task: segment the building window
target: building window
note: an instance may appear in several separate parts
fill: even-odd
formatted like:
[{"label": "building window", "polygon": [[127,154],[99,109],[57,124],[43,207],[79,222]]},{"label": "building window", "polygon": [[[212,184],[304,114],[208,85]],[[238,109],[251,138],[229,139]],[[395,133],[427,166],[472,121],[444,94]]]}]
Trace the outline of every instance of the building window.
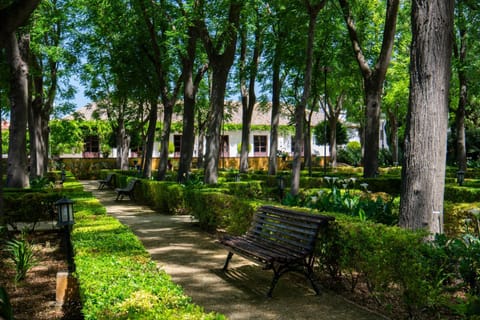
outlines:
[{"label": "building window", "polygon": [[254,136],[254,156],[266,156],[267,154],[267,136],[263,135],[261,136]]},{"label": "building window", "polygon": [[84,140],[84,144],[83,157],[86,158],[96,158],[100,156],[99,149],[99,136],[95,136],[91,135],[93,136],[87,136]]},{"label": "building window", "polygon": [[182,136],[183,135],[174,135],[174,157],[180,157],[181,152]]}]

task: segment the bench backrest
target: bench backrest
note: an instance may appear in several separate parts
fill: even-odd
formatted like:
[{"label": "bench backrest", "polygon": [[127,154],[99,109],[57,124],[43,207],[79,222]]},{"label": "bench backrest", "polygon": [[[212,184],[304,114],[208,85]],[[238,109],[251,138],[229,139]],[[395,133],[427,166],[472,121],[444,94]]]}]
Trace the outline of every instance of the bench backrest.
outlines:
[{"label": "bench backrest", "polygon": [[335,219],[332,217],[316,214],[312,214],[271,206],[261,206],[258,210],[253,219],[252,225],[246,236],[254,241],[260,241],[270,243],[281,251],[282,250],[303,256],[314,253],[315,243],[321,226]]},{"label": "bench backrest", "polygon": [[105,181],[106,182],[111,182],[115,175],[114,173],[109,173],[106,178]]},{"label": "bench backrest", "polygon": [[132,191],[133,190],[135,185],[139,180],[137,179],[132,179],[132,181],[131,179],[125,188],[125,190],[130,191]]}]

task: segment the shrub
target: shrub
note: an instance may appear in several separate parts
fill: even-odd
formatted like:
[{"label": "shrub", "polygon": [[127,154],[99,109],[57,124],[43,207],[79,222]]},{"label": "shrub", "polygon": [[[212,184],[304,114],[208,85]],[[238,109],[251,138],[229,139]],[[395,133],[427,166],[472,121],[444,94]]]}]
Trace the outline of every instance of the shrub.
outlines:
[{"label": "shrub", "polygon": [[360,143],[356,141],[352,141],[348,143],[347,143],[346,147],[338,150],[337,159],[338,162],[341,162],[355,166],[356,166],[360,165],[362,158],[362,152]]},{"label": "shrub", "polygon": [[32,267],[36,265],[36,261],[34,257],[33,249],[31,245],[27,239],[27,234],[24,230],[21,235],[20,239],[12,239],[7,242],[5,247],[10,256],[14,263],[16,272],[15,277],[15,282],[19,282],[25,279],[27,273]]}]

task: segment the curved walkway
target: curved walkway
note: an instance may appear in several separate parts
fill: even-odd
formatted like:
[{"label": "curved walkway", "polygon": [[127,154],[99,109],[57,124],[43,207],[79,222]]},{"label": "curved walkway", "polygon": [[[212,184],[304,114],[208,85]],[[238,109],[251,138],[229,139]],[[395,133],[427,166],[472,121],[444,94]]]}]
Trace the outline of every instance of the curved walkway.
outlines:
[{"label": "curved walkway", "polygon": [[193,302],[203,307],[207,312],[214,311],[221,313],[233,320],[257,319],[288,320],[295,319],[350,320],[372,320],[385,318],[365,310],[328,291],[316,296],[305,279],[294,274],[288,274],[281,278],[270,299],[266,297],[272,275],[272,271],[266,271],[239,256],[235,255],[231,261],[228,272],[221,272],[226,257],[227,251],[215,244],[212,236],[202,231],[191,221],[190,216],[174,216],[158,213],[145,206],[139,205],[129,200],[115,201],[116,193],[111,190],[98,190],[98,181],[82,181],[85,190],[90,191],[106,208],[108,213],[129,227],[136,234],[159,267],[164,269],[171,277],[174,282],[182,286],[186,294],[192,298]]}]

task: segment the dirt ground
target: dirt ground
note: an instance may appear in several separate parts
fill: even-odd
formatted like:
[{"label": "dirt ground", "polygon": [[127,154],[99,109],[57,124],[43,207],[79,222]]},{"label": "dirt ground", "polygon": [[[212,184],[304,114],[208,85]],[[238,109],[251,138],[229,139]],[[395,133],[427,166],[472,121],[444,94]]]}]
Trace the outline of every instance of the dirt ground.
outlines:
[{"label": "dirt ground", "polygon": [[11,302],[14,316],[16,320],[41,320],[64,319],[74,320],[83,318],[80,311],[81,306],[77,295],[72,302],[59,307],[56,303],[56,276],[57,272],[67,270],[66,257],[64,245],[62,238],[56,230],[52,229],[48,230],[37,231],[32,234],[29,240],[33,247],[36,264],[27,274],[26,279],[17,284],[13,281],[15,274],[13,263],[5,251],[0,252],[0,286],[5,287]]}]

